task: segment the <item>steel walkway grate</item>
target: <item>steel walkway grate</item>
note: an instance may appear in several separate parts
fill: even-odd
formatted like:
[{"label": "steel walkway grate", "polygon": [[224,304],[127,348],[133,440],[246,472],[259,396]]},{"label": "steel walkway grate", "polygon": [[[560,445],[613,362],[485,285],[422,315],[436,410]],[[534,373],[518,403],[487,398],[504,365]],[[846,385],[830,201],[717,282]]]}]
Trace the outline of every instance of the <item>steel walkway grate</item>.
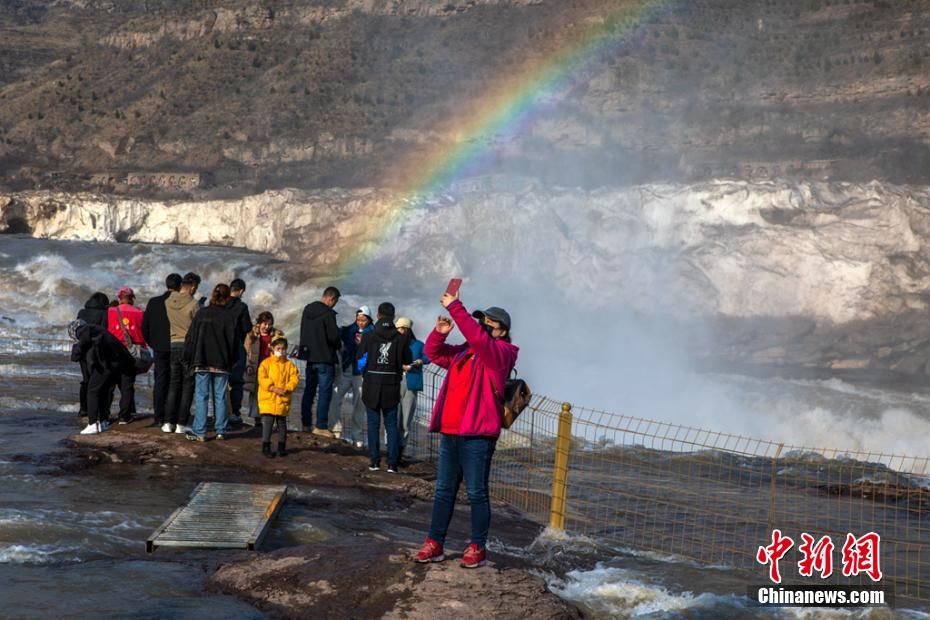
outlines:
[{"label": "steel walkway grate", "polygon": [[197,485],[186,504],[177,509],[146,541],[146,551],[151,552],[158,547],[239,548],[253,550],[259,545],[267,530],[270,523],[281,507],[286,494],[286,485],[266,485],[202,482]]}]

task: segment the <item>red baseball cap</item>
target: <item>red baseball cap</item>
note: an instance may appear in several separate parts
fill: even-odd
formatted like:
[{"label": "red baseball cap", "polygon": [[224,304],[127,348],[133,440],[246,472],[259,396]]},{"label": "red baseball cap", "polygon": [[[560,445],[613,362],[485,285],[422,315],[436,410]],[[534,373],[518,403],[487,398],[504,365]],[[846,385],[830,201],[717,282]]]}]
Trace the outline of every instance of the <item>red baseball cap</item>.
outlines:
[{"label": "red baseball cap", "polygon": [[127,286],[125,286],[120,288],[117,292],[117,298],[130,297],[135,297],[133,289]]}]

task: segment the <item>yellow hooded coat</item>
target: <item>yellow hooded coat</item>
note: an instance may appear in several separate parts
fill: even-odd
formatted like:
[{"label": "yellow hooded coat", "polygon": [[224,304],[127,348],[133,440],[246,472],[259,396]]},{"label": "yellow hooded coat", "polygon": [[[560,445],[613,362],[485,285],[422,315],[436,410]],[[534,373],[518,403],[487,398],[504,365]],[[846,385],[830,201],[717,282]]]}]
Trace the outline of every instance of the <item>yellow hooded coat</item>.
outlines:
[{"label": "yellow hooded coat", "polygon": [[[297,388],[299,380],[299,373],[295,364],[284,357],[280,358],[272,355],[261,362],[258,371],[258,405],[259,413],[286,417],[288,415],[293,392]],[[282,388],[288,391],[288,395],[278,395],[269,390],[273,387]]]}]

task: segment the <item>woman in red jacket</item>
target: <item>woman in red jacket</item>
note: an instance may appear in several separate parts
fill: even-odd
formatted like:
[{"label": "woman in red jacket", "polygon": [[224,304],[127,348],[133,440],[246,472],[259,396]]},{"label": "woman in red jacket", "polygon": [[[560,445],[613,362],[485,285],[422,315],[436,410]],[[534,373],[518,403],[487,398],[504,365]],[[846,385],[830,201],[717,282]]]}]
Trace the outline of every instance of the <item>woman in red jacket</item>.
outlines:
[{"label": "woman in red jacket", "polygon": [[[464,477],[471,511],[471,538],[460,565],[467,568],[476,568],[483,565],[486,559],[485,547],[490,523],[490,509],[488,482],[492,457],[501,428],[501,408],[498,395],[503,394],[506,381],[517,359],[518,348],[510,342],[511,318],[504,309],[493,307],[470,315],[456,295],[445,293],[440,301],[452,318],[440,317],[425,344],[425,353],[430,360],[448,371],[436,401],[430,424],[430,431],[441,433],[436,485],[430,530],[427,540],[414,559],[419,562],[438,562],[445,558],[443,548],[448,527],[453,514],[457,492]],[[444,342],[453,328],[453,320],[466,340],[466,344],[450,345]]]}]

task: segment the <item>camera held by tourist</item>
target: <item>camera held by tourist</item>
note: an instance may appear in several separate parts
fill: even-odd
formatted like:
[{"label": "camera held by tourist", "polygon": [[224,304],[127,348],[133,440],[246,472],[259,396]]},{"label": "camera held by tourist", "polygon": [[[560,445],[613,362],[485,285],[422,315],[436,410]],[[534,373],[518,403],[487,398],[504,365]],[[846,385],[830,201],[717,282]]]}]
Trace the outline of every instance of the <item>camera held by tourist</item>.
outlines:
[{"label": "camera held by tourist", "polygon": [[[498,394],[504,393],[504,386],[516,362],[519,349],[509,341],[512,323],[509,313],[496,306],[469,314],[456,291],[455,295],[445,292],[440,301],[451,317],[440,316],[425,344],[425,353],[433,363],[448,371],[436,399],[430,422],[430,431],[441,433],[436,483],[429,535],[414,559],[419,562],[436,562],[445,559],[444,548],[448,527],[453,515],[459,486],[464,478],[472,516],[470,540],[462,559],[462,567],[473,568],[484,565],[486,557],[486,544],[490,522],[490,505],[488,487],[491,462],[501,428],[501,415]],[[455,325],[465,338],[465,344],[449,345],[446,340]]]},{"label": "camera held by tourist", "polygon": [[[286,441],[287,421],[293,393],[299,382],[299,371],[295,364],[286,358],[288,343],[284,337],[276,337],[271,344],[272,354],[259,364],[257,376],[258,390],[258,404],[262,425],[262,453],[267,457],[286,456]],[[274,425],[277,425],[278,437],[277,452],[271,452],[271,436]]]}]

